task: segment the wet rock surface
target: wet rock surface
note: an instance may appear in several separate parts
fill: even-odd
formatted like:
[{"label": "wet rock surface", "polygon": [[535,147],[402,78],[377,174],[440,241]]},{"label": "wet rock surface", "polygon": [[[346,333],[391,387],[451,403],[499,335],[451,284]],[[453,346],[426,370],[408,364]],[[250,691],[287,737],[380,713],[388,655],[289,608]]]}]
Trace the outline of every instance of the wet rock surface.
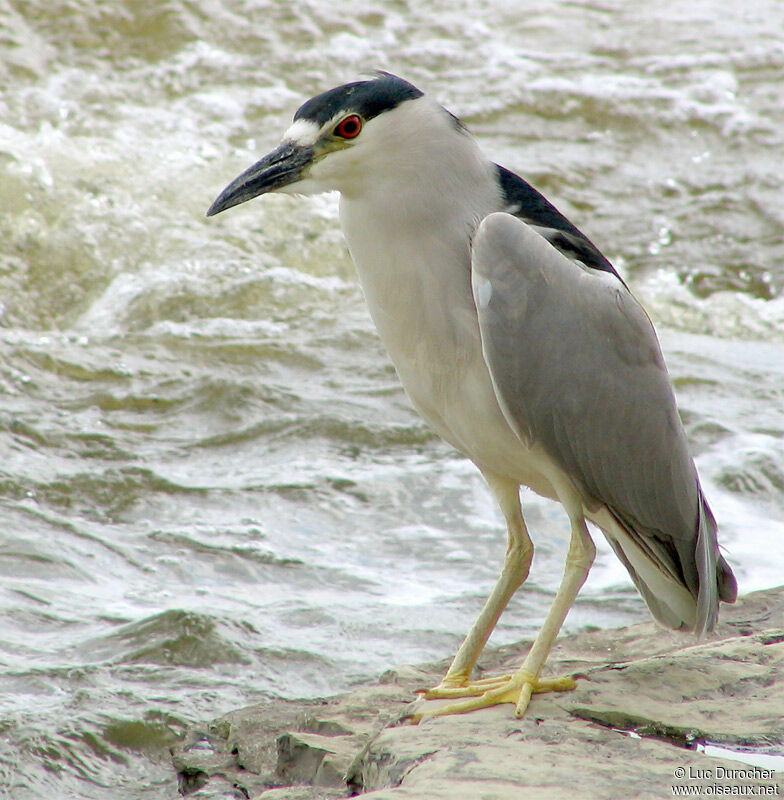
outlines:
[{"label": "wet rock surface", "polygon": [[[693,747],[707,743],[738,751],[781,755],[779,769],[784,765],[784,588],[751,594],[724,610],[722,620],[711,638],[701,641],[647,624],[620,629],[584,632],[559,640],[547,664],[548,674],[574,674],[582,676],[573,692],[535,695],[525,717],[516,720],[510,704],[411,725],[407,717],[425,701],[412,701],[416,691],[437,683],[448,664],[397,668],[347,694],[319,701],[271,701],[235,711],[201,728],[194,728],[172,754],[182,793],[197,798],[246,798],[316,800],[360,795],[379,800],[411,798],[513,800],[532,798],[581,798],[703,796],[782,796],[784,773],[698,753]],[[481,675],[513,670],[521,661],[527,644],[489,650],[483,655]]]}]

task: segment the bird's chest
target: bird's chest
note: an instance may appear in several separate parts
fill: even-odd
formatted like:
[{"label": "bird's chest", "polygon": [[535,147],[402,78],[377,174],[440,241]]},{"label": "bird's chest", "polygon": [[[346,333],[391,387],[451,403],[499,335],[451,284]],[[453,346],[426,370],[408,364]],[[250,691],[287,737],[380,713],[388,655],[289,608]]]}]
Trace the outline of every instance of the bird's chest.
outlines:
[{"label": "bird's chest", "polygon": [[353,208],[344,199],[341,203],[341,221],[372,317],[413,405],[438,434],[487,471],[526,484],[542,495],[553,496],[552,488],[540,472],[537,458],[511,429],[499,405],[482,349],[480,330],[470,282],[470,251],[468,223],[461,230],[432,227],[408,228],[389,224],[389,216],[365,214],[365,207]]},{"label": "bird's chest", "polygon": [[473,458],[478,454],[471,440],[484,418],[505,426],[482,353],[478,321],[470,284],[470,253],[467,225],[464,230],[413,229],[403,236],[398,226],[376,223],[378,214],[371,219],[342,202],[341,221],[371,315],[408,395],[417,409],[439,434]]}]

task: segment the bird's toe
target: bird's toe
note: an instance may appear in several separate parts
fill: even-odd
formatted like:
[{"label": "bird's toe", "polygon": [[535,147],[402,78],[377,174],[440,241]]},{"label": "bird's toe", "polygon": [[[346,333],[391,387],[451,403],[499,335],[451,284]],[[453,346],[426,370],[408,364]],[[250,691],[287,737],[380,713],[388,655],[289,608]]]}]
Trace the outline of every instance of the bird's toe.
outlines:
[{"label": "bird's toe", "polygon": [[510,703],[515,705],[515,713],[519,717],[525,713],[532,695],[538,693],[568,691],[573,690],[577,685],[573,676],[563,676],[544,678],[538,678],[522,669],[512,674],[476,680],[466,680],[459,684],[446,680],[437,686],[421,693],[423,700],[451,700],[452,702],[438,705],[426,703],[412,716],[414,723],[430,717],[458,714],[496,705]]}]

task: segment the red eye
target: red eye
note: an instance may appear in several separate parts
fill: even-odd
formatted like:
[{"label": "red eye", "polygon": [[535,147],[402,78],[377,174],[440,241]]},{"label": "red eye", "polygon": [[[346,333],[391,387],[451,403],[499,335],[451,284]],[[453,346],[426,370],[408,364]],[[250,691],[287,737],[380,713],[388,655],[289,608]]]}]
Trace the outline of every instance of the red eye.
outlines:
[{"label": "red eye", "polygon": [[359,134],[362,128],[362,119],[357,114],[352,114],[347,116],[338,123],[334,130],[335,135],[345,139],[353,139]]}]

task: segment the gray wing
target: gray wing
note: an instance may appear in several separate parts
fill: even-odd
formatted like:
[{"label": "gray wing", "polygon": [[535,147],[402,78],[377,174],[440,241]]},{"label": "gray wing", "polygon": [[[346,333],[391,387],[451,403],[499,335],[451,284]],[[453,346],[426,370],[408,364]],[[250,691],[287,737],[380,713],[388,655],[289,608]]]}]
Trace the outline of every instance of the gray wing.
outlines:
[{"label": "gray wing", "polygon": [[587,507],[605,505],[661,571],[687,588],[698,603],[696,625],[708,630],[715,619],[718,553],[714,521],[704,502],[658,342],[647,315],[619,279],[607,272],[588,269],[566,258],[530,227],[508,214],[496,213],[483,220],[473,241],[472,280],[484,353],[500,404],[511,426],[526,443],[537,443],[571,476],[584,493]]}]

